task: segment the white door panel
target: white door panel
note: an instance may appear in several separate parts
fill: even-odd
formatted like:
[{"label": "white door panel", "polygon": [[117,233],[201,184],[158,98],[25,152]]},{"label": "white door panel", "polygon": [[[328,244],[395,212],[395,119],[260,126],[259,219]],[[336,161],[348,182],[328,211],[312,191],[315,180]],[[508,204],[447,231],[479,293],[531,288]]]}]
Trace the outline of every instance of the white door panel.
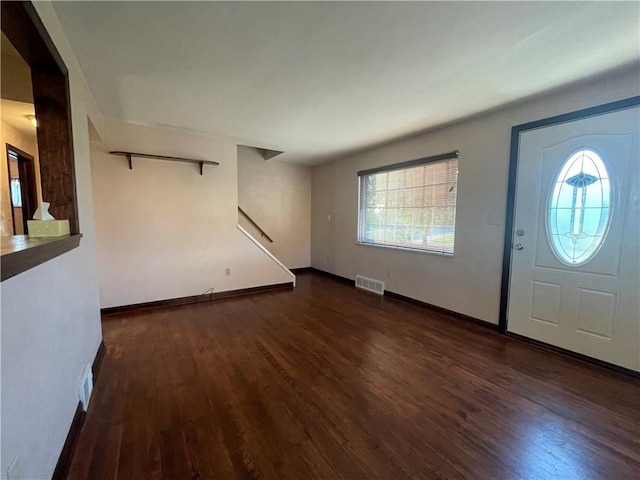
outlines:
[{"label": "white door panel", "polygon": [[[640,219],[639,140],[639,108],[635,107],[557,125],[521,132],[520,137],[514,221],[514,249],[511,262],[507,327],[510,331],[640,372]],[[597,156],[602,159],[603,168],[598,170],[588,158]],[[564,167],[568,158],[577,158],[572,167]],[[559,174],[565,171],[577,173],[559,179]],[[580,255],[587,244],[590,255]],[[604,232],[603,240],[598,242],[599,234]],[[555,203],[551,198],[564,198]]]},{"label": "white door panel", "polygon": [[[547,230],[543,219],[536,233],[534,253],[534,266],[542,268],[558,269],[570,272],[576,271],[618,277],[619,271],[621,249],[625,226],[620,224],[626,217],[628,190],[624,184],[612,189],[612,209],[617,210],[611,217],[606,238],[599,251],[590,261],[580,267],[570,267],[559,262],[549,243]],[[542,158],[538,165],[540,172],[539,185],[545,186],[550,185],[556,172],[547,167],[558,163],[556,159],[564,160],[583,146],[605,145],[609,157],[622,160],[607,163],[609,174],[612,178],[621,178],[626,180],[626,172],[629,164],[623,159],[630,159],[633,137],[630,133],[621,135],[583,135],[562,143],[542,150]],[[547,210],[548,196],[538,191],[537,208],[538,215],[544,216]],[[545,188],[544,193],[549,193]]]}]

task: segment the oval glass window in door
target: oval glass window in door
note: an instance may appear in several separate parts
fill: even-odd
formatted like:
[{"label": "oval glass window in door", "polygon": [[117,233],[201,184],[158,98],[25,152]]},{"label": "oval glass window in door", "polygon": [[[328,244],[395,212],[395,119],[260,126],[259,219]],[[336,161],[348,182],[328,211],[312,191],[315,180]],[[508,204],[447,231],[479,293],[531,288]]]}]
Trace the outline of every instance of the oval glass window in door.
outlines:
[{"label": "oval glass window in door", "polygon": [[553,180],[547,211],[547,230],[552,250],[560,261],[569,266],[579,266],[589,261],[596,254],[606,235],[610,217],[611,189],[609,176],[603,160],[597,153],[589,149],[582,149],[567,157]]}]

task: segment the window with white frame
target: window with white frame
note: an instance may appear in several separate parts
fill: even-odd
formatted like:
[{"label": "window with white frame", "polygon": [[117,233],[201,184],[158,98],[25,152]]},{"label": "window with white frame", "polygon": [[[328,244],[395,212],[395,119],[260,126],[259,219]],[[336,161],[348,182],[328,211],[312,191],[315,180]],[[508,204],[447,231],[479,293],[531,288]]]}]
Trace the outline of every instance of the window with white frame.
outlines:
[{"label": "window with white frame", "polygon": [[359,202],[358,243],[362,244],[409,249],[452,255],[454,250],[458,163],[458,151],[358,172],[359,180]]},{"label": "window with white frame", "polygon": [[10,180],[10,194],[13,207],[22,207],[22,203],[21,186],[20,179],[17,177],[12,177]]}]

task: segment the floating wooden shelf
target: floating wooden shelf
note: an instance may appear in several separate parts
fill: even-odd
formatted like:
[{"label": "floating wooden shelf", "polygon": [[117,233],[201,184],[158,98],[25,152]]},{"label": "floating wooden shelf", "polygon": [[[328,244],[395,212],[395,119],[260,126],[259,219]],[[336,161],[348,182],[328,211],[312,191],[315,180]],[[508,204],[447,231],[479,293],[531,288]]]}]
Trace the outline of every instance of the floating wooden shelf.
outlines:
[{"label": "floating wooden shelf", "polygon": [[132,157],[146,158],[151,159],[156,159],[170,161],[175,161],[179,162],[199,164],[200,166],[200,174],[203,175],[203,165],[219,165],[219,163],[214,161],[210,161],[195,159],[180,157],[167,156],[151,154],[123,151],[110,151],[109,153],[113,155],[120,155],[126,157],[129,163],[129,168],[132,169]]}]

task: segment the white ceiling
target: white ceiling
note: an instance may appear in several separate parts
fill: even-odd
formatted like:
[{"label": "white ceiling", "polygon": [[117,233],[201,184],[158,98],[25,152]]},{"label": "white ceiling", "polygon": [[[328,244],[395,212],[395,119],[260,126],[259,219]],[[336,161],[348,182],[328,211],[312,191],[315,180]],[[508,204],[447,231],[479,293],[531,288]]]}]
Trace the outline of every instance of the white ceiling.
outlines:
[{"label": "white ceiling", "polygon": [[0,116],[1,120],[12,126],[24,134],[30,137],[36,137],[36,129],[27,117],[35,115],[34,104],[4,99],[4,98],[0,100]]},{"label": "white ceiling", "polygon": [[607,71],[628,66],[639,60],[640,2],[177,2],[55,2],[54,6],[104,116],[144,123],[171,126],[235,137],[240,143],[286,152],[277,159],[310,164],[459,119]]}]

